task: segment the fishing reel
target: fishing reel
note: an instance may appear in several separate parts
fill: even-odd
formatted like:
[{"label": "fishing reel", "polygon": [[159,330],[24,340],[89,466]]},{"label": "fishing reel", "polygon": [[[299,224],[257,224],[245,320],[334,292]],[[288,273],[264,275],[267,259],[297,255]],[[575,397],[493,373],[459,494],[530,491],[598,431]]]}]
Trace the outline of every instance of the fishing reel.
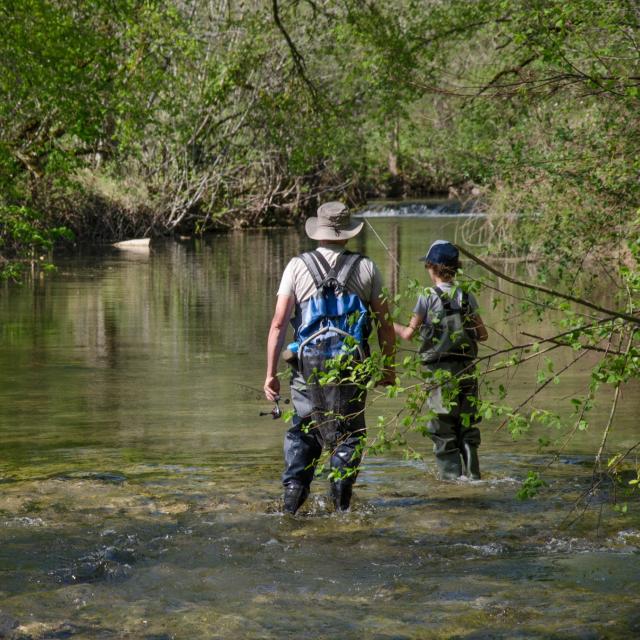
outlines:
[{"label": "fishing reel", "polygon": [[[279,396],[274,402],[274,407],[269,411],[261,411],[258,416],[264,416],[271,415],[273,420],[278,419],[282,416],[282,410],[279,405],[280,399]],[[285,404],[289,404],[290,400],[287,398],[281,401]]]}]

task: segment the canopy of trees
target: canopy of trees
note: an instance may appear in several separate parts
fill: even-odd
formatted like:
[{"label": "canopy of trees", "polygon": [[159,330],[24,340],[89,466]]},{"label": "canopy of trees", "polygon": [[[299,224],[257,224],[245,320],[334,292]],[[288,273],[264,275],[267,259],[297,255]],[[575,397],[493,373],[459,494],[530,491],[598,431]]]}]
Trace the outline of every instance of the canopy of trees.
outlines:
[{"label": "canopy of trees", "polygon": [[634,0],[476,0],[365,2],[350,0],[163,0],[151,3],[141,0],[4,0],[0,6],[4,34],[0,47],[0,252],[9,257],[21,248],[37,254],[71,230],[79,240],[103,241],[139,233],[196,232],[222,227],[292,223],[311,212],[319,199],[336,196],[357,203],[373,195],[411,195],[450,190],[480,192],[490,212],[491,241],[503,251],[570,256],[610,245],[632,224],[639,199],[640,5]]}]

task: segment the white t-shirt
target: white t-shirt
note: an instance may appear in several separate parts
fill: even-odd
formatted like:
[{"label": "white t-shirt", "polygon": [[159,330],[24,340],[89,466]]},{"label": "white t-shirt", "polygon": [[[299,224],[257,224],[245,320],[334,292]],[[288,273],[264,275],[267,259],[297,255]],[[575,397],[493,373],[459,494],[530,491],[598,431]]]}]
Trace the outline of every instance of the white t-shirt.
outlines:
[{"label": "white t-shirt", "polygon": [[[277,294],[281,295],[294,296],[298,303],[304,302],[316,292],[316,287],[312,277],[303,261],[298,257],[293,257],[285,268]],[[347,282],[347,289],[351,292],[357,294],[363,302],[368,303],[381,295],[382,287],[382,278],[378,269],[371,259],[363,257],[356,265]],[[335,266],[339,255],[347,249],[341,245],[320,246],[317,249],[327,261],[331,267]]]}]

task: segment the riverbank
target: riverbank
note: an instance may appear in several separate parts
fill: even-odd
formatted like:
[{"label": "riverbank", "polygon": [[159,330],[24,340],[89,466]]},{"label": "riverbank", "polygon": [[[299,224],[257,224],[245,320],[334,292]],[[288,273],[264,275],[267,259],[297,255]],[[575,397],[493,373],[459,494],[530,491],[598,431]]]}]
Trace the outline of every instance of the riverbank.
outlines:
[{"label": "riverbank", "polygon": [[[302,198],[300,188],[287,187],[278,193],[250,196],[253,206],[227,204],[214,210],[205,209],[199,200],[178,212],[176,202],[179,194],[159,191],[153,183],[133,174],[116,176],[86,169],[60,184],[54,181],[32,182],[20,205],[0,209],[5,221],[1,241],[0,267],[21,262],[31,264],[50,260],[52,251],[71,253],[78,248],[104,245],[133,238],[188,237],[240,229],[279,228],[300,225],[310,215],[314,215],[319,203],[334,198],[348,202],[355,211],[362,209],[371,200],[379,201],[398,194],[412,202],[424,200],[444,202],[454,196],[449,211],[471,210],[479,194],[478,188],[468,182],[445,191],[406,181],[349,183],[331,185],[322,180],[315,190],[306,189]],[[292,177],[290,183],[295,186],[299,178]]]},{"label": "riverbank", "polygon": [[473,222],[460,227],[460,241],[475,246],[482,246],[485,259],[502,264],[539,263],[545,270],[550,256],[558,246],[562,252],[554,254],[550,264],[594,273],[609,262],[634,268],[635,264],[627,239],[637,234],[638,224],[632,215],[619,215],[620,224],[612,228],[605,216],[582,224],[583,233],[576,233],[571,237],[571,218],[521,214],[508,209],[508,200],[503,193],[466,182],[445,192],[420,191],[421,185],[405,185],[406,196],[401,199],[389,199],[384,185],[339,192],[324,189],[296,205],[294,201],[282,204],[271,201],[262,213],[222,210],[217,214],[204,213],[196,208],[174,225],[170,208],[147,184],[133,177],[119,179],[84,170],[63,190],[48,189],[44,184],[34,190],[28,205],[11,209],[12,224],[3,226],[0,248],[0,271],[6,279],[20,279],[29,269],[33,273],[55,266],[55,256],[72,255],[133,238],[201,238],[212,233],[225,233],[236,230],[273,229],[301,226],[308,215],[314,215],[316,204],[323,198],[341,198],[351,203],[352,210],[370,218],[419,217],[426,215],[473,214]]}]

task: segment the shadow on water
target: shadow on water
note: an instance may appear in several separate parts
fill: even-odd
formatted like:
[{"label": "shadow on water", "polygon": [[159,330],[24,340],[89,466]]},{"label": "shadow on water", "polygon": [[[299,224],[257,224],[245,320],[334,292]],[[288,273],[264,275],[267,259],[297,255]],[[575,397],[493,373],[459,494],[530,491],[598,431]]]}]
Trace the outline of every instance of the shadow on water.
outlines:
[{"label": "shadow on water", "polygon": [[[47,281],[14,290],[0,300],[0,375],[12,383],[0,386],[0,638],[125,638],[154,640],[204,638],[344,638],[389,639],[460,638],[628,638],[640,635],[636,593],[640,572],[640,520],[634,503],[627,515],[612,515],[609,500],[618,487],[602,483],[582,519],[568,517],[593,480],[592,459],[582,450],[569,450],[545,475],[548,484],[536,499],[522,502],[515,495],[528,471],[546,464],[531,441],[515,442],[483,424],[483,481],[442,483],[435,480],[428,441],[414,443],[426,460],[409,463],[393,456],[369,459],[359,478],[351,513],[333,514],[326,476],[315,479],[310,498],[296,518],[283,515],[280,494],[283,422],[257,416],[266,404],[260,397],[239,391],[237,382],[260,388],[263,372],[262,355],[279,276],[289,258],[310,245],[295,231],[230,234],[183,244],[158,245],[144,260],[129,260],[118,254],[67,260]],[[396,248],[406,273],[418,277],[416,256],[422,255],[430,237],[455,237],[458,220],[438,214],[405,220],[376,219],[376,229]],[[390,275],[388,257],[365,231],[360,246]],[[635,416],[621,415],[623,440],[628,433]],[[395,411],[394,404],[381,404],[375,412]]]}]

